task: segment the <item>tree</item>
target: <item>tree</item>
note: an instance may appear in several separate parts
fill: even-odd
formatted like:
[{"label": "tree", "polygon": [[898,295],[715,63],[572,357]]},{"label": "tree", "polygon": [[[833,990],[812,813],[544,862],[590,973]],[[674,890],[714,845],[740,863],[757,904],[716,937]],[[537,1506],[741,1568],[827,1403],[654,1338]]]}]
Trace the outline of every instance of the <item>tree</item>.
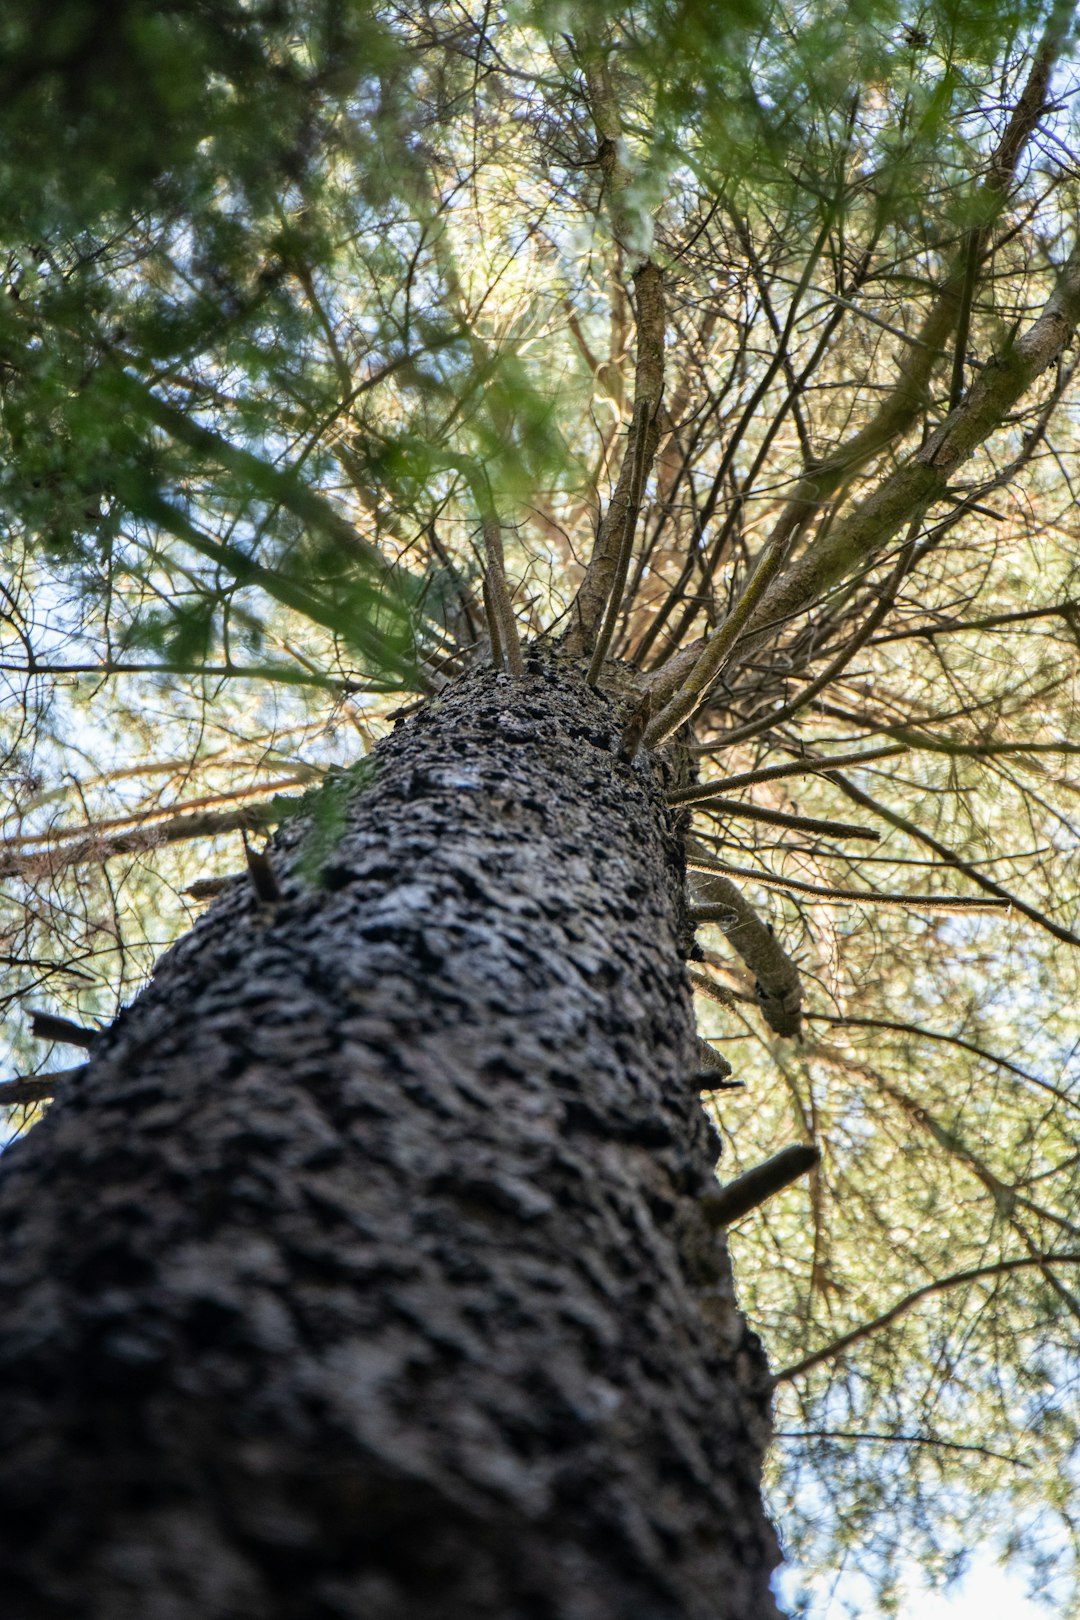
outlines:
[{"label": "tree", "polygon": [[[1048,1506],[1068,1521],[1069,1347],[1075,1335],[1075,1086],[1068,1073],[1074,898],[1065,874],[1077,616],[1068,475],[1078,278],[1068,104],[1069,7],[759,10],[583,7],[572,35],[541,7],[517,11],[129,7],[88,93],[76,71],[97,10],[74,0],[57,41],[18,36],[5,117],[36,165],[13,175],[3,359],[12,692],[11,992],[108,1030],[36,1025],[92,1045],[87,1066],[13,1082],[12,1103],[58,1095],[42,1124],[4,1157],[7,1581],[27,1612],[764,1615],[773,1545],[756,1494],[770,1378],[734,1306],[723,1233],[759,1194],[739,1174],[786,1143],[814,1144],[821,1164],[739,1226],[741,1290],[773,1360],[791,1534],[832,1560],[852,1540],[883,1588],[913,1526],[939,1569],[961,1557],[976,1498],[1028,1548]],[[178,913],[170,893],[226,891],[118,1017]],[[723,1191],[713,1192],[702,1088],[724,1139]],[[116,147],[117,107],[141,83],[129,153]],[[681,960],[688,953],[706,1043],[696,1047]],[[59,106],[70,137],[51,150],[42,131]],[[742,1031],[734,1077],[714,1044]],[[163,116],[181,61],[184,117]]]}]

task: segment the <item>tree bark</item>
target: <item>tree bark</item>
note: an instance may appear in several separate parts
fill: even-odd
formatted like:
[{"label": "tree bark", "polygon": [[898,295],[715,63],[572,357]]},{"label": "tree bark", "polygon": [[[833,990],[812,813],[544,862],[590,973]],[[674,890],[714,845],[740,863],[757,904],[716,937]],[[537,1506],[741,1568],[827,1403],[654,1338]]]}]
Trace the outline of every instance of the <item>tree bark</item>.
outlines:
[{"label": "tree bark", "polygon": [[710,1230],[697,1201],[711,1186],[717,1143],[698,1102],[681,851],[659,759],[620,760],[621,705],[532,653],[524,677],[478,673],[397,726],[333,836],[319,883],[302,874],[320,823],[290,822],[270,852],[281,897],[268,903],[243,879],[161,960],[153,980],[65,1085],[45,1121],[4,1156],[0,1206],[0,1591],[12,1620],[765,1620],[777,1614],[767,1583],[778,1554],[758,1491],[769,1392],[763,1355],[737,1310],[722,1236]]}]

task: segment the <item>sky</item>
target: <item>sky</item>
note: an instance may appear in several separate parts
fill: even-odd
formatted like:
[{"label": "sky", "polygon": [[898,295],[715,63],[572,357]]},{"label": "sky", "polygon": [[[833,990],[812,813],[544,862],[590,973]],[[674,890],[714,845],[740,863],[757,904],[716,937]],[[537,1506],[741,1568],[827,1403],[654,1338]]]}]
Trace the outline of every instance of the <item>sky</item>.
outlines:
[{"label": "sky", "polygon": [[[1011,1574],[1000,1567],[991,1555],[974,1555],[968,1573],[947,1593],[935,1592],[913,1571],[895,1620],[1050,1620],[1063,1610],[1034,1603],[1028,1595],[1027,1582],[1018,1574]],[[869,1620],[878,1613],[866,1585],[856,1575],[845,1575],[828,1587],[823,1583],[815,1589],[815,1602],[805,1613],[805,1620]],[[779,1581],[779,1595],[782,1605],[799,1590],[798,1571],[788,1569]]]}]

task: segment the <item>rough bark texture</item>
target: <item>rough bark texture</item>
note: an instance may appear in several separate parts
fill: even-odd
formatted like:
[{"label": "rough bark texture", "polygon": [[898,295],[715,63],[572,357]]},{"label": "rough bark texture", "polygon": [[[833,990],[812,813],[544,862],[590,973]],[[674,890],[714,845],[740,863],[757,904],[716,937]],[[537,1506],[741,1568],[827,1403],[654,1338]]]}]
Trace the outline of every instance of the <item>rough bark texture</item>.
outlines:
[{"label": "rough bark texture", "polygon": [[477,675],[400,725],[354,801],[319,888],[289,869],[308,836],[296,822],[278,840],[279,903],[263,905],[245,879],[177,946],[32,1135],[5,1155],[0,1205],[0,1588],[10,1620],[765,1620],[776,1613],[767,1586],[776,1551],[757,1488],[767,1426],[764,1358],[735,1307],[725,1250],[699,1211],[718,1149],[696,1098],[694,1028],[680,948],[685,943],[681,861],[656,761],[620,762],[621,708],[533,657],[525,676]]}]

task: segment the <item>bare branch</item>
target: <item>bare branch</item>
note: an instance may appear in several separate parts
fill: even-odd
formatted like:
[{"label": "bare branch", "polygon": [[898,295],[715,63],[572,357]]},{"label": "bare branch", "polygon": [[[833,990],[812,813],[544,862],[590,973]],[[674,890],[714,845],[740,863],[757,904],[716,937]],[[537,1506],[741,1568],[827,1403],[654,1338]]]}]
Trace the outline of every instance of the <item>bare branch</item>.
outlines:
[{"label": "bare branch", "polygon": [[[909,744],[897,743],[859,752],[837,755],[831,758],[809,755],[791,762],[723,778],[668,793],[668,803],[674,806],[693,804],[714,796],[717,791],[728,792],[765,782],[806,774],[822,774],[828,770],[867,763],[907,752]],[[694,751],[711,753],[715,751],[711,745]]]},{"label": "bare branch", "polygon": [[711,797],[694,804],[695,811],[719,817],[752,820],[792,829],[812,832],[821,836],[843,839],[858,839],[874,842],[879,840],[880,834],[867,827],[783,812],[746,802],[717,797]]},{"label": "bare branch", "polygon": [[506,668],[502,642],[500,616],[496,606],[488,571],[486,569],[481,582],[483,603],[493,666],[497,668]]},{"label": "bare branch", "polygon": [[882,645],[893,641],[919,638],[932,639],[942,635],[973,632],[1044,620],[1050,618],[1059,618],[1067,625],[1071,626],[1080,619],[1080,601],[1066,600],[1049,606],[1004,612],[963,620],[941,620],[931,623],[911,626],[891,631],[875,639],[874,645]]},{"label": "bare branch", "polygon": [[[486,562],[486,601],[490,602],[492,622],[497,626],[497,639],[506,667],[513,676],[521,676],[524,672],[520,638],[513,610],[506,576],[500,526],[494,514],[489,511],[483,515],[482,528]],[[496,638],[493,633],[493,655]]]},{"label": "bare branch", "polygon": [[783,892],[787,891],[832,902],[855,903],[879,907],[889,907],[926,912],[967,912],[983,910],[1010,910],[1011,903],[1003,899],[987,897],[955,897],[923,894],[879,893],[874,891],[834,888],[751,868],[747,868],[700,856],[687,854],[687,866],[689,870],[744,878],[765,888]]},{"label": "bare branch", "polygon": [[[741,441],[755,419],[760,405],[777,374],[786,367],[787,347],[802,299],[835,221],[829,213],[812,246],[798,284],[789,303],[787,316],[769,364],[743,409],[725,447],[695,528],[701,538],[715,511]],[[695,560],[692,554],[634,650],[633,660],[640,665],[671,612],[680,605],[684,608],[677,626],[669,638],[672,646],[678,647],[697,612],[697,605],[686,600],[686,589],[693,575]],[[789,408],[813,371],[841,317],[837,311],[799,376],[795,379],[762,442],[742,486],[744,492],[752,487],[772,440]],[[727,548],[743,505],[741,498],[736,500],[708,551],[702,572],[703,586],[708,589]],[[870,255],[866,254],[860,272],[869,267]],[[786,542],[776,549],[784,550]]]},{"label": "bare branch", "polygon": [[[1025,1256],[953,1273],[910,1292],[881,1314],[777,1372],[774,1379],[778,1383],[787,1382],[804,1375],[823,1362],[835,1359],[854,1345],[890,1326],[923,1299],[985,1278],[1037,1267],[1041,1262],[1034,1257]],[[1042,1263],[1059,1264],[1080,1264],[1080,1252],[1049,1253],[1042,1257]]]},{"label": "bare branch", "polygon": [[996,359],[982,369],[963,400],[920,450],[887,478],[846,517],[822,534],[766,597],[756,617],[759,624],[782,621],[807,607],[834,584],[881,549],[913,514],[924,510],[945,494],[949,477],[999,427],[1030,386],[1060,356],[1073,335],[1080,313],[1080,245],[1076,246],[1064,264],[1056,287],[1034,324]]},{"label": "bare branch", "polygon": [[722,1080],[728,1079],[732,1073],[732,1064],[705,1039],[697,1037],[697,1051],[703,1074],[707,1070],[709,1077],[709,1084],[715,1086],[718,1078]]},{"label": "bare branch", "polygon": [[[103,834],[130,827],[147,830],[157,818],[171,819],[178,813],[190,814],[203,809],[216,808],[254,798],[266,799],[286,788],[298,786],[323,776],[317,767],[304,767],[285,776],[244,787],[237,787],[220,793],[203,795],[171,806],[154,805],[150,808],[89,823],[50,826],[46,832],[17,835],[0,843],[0,862],[6,856],[27,857],[33,848],[54,845],[70,840],[87,841],[101,838]],[[7,874],[5,867],[0,864],[0,877]]]},{"label": "bare branch", "polygon": [[939,735],[917,728],[934,723],[930,717],[909,725],[870,721],[866,717],[832,704],[818,705],[820,712],[872,731],[880,731],[894,736],[912,749],[958,757],[991,758],[1001,755],[1056,754],[1067,756],[1080,753],[1080,743],[1062,739],[1047,742],[991,740],[977,742]]},{"label": "bare branch", "polygon": [[1072,945],[1080,945],[1080,938],[1070,930],[1028,904],[959,856],[932,835],[919,828],[906,817],[873,799],[840,773],[835,771],[828,776],[853,802],[876,814],[918,842],[931,849],[948,865],[962,872],[987,893],[995,895],[1063,942]]},{"label": "bare branch", "polygon": [[679,689],[659,713],[646,731],[646,746],[657,747],[671,737],[681,724],[696,712],[729,659],[739,638],[770,584],[777,578],[786,559],[790,536],[785,536],[764,548],[738,600],[717,631],[709,637]]},{"label": "bare branch", "polygon": [[62,849],[29,855],[7,855],[0,863],[0,878],[15,877],[30,879],[55,875],[69,867],[87,863],[100,864],[120,855],[141,854],[163,845],[239,830],[258,831],[270,828],[283,820],[288,805],[299,801],[278,796],[271,800],[225,812],[205,812],[179,816],[111,839],[91,836]]},{"label": "bare branch", "polygon": [[599,658],[606,654],[620,612],[642,495],[660,441],[660,407],[664,383],[665,306],[661,271],[649,260],[634,273],[637,346],[634,407],[631,427],[614,494],[599,526],[594,549],[571,609],[571,625],[564,644],[568,653],[579,656],[591,648],[590,680],[595,681]]},{"label": "bare branch", "polygon": [[962,1037],[926,1028],[918,1024],[865,1016],[832,1014],[815,1010],[804,1015],[808,1020],[825,1022],[835,1027],[881,1029],[954,1046],[1012,1074],[1023,1081],[1046,1091],[1070,1108],[1080,1110],[1080,1101],[1061,1088],[1022,1068],[1010,1061]]},{"label": "bare branch", "polygon": [[972,1453],[1007,1463],[1015,1467],[1030,1470],[1031,1464],[1016,1457],[979,1444],[950,1441],[931,1435],[894,1434],[886,1432],[809,1429],[797,1431],[783,1430],[774,1431],[774,1438],[811,1439],[833,1439],[909,1445],[921,1445],[933,1448]]},{"label": "bare branch", "polygon": [[0,1108],[17,1107],[50,1099],[64,1081],[83,1072],[88,1065],[83,1064],[34,1076],[22,1076],[0,1083]]},{"label": "bare branch", "polygon": [[731,990],[718,984],[708,976],[693,969],[688,969],[688,976],[693,990],[729,1010],[735,1007],[737,998]]},{"label": "bare branch", "polygon": [[[798,1036],[803,989],[797,967],[785,951],[773,931],[765,924],[735,885],[723,875],[709,873],[703,882],[696,886],[695,901],[690,913],[696,921],[716,923],[754,975],[757,998],[763,1016],[773,1032],[785,1037]],[[703,993],[730,1006],[730,1001],[702,975],[694,973],[691,983]],[[696,851],[696,841],[688,840],[688,847]]]},{"label": "bare branch", "polygon": [[796,697],[778,709],[727,734],[709,747],[717,750],[731,747],[772,730],[797,714],[841,674],[855,655],[868,641],[892,608],[898,588],[910,566],[915,551],[914,534],[917,525],[913,524],[892,572],[882,588],[879,599],[863,624],[820,674],[808,683]]},{"label": "bare branch", "polygon": [[32,1033],[35,1038],[63,1044],[75,1045],[87,1050],[92,1048],[100,1032],[80,1025],[66,1018],[45,1012],[30,1010]]},{"label": "bare branch", "polygon": [[631,433],[633,448],[633,462],[629,497],[625,509],[622,535],[620,540],[604,618],[593,651],[587,678],[590,685],[596,685],[608,654],[622,607],[622,599],[626,584],[636,528],[640,511],[647,467],[649,402],[643,401],[638,404]]}]

